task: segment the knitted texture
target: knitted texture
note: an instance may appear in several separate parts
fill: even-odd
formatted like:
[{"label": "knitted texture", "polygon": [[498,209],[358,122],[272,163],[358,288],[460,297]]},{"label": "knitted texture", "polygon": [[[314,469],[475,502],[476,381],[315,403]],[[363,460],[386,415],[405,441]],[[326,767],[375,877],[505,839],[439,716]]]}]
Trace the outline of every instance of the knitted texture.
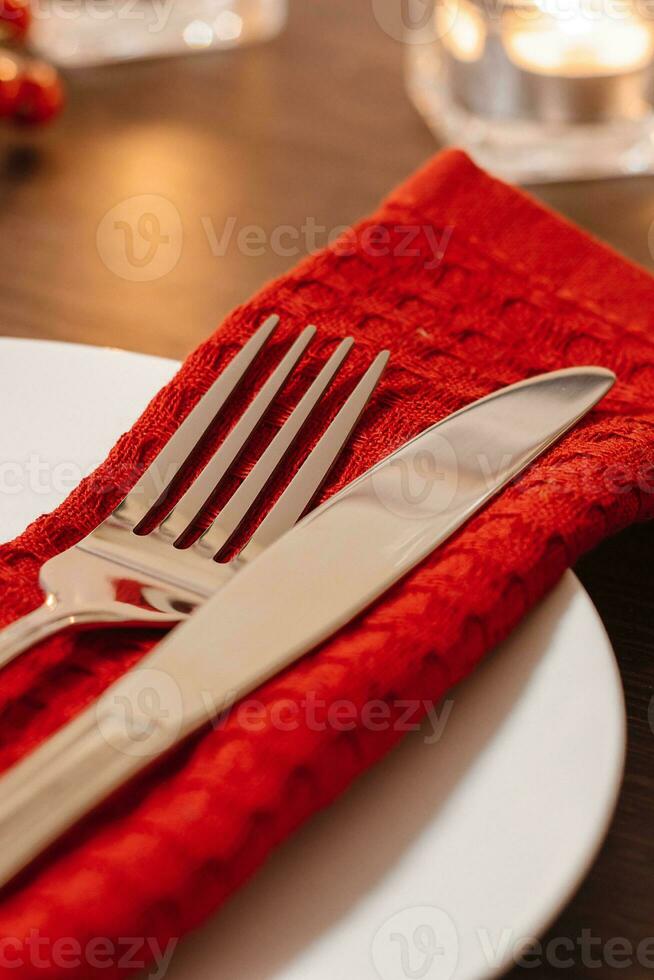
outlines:
[{"label": "knitted texture", "polygon": [[[52,514],[41,518],[0,552],[3,623],[39,605],[38,569],[44,560],[78,540],[106,516],[241,344],[271,311],[282,317],[265,365],[268,369],[307,321],[319,327],[310,355],[238,469],[241,477],[341,337],[352,333],[358,343],[311,437],[315,436],[378,349],[390,347],[393,359],[351,445],[322,494],[328,496],[410,437],[478,397],[538,372],[591,363],[608,366],[619,376],[614,390],[587,419],[439,550],[346,629],[255,693],[264,708],[256,726],[246,726],[236,713],[193,739],[155,770],[112,799],[0,895],[0,934],[24,945],[33,929],[50,949],[59,937],[74,937],[83,947],[95,938],[152,937],[162,946],[198,925],[259,867],[271,850],[316,811],[328,804],[401,738],[397,725],[365,724],[365,704],[386,702],[391,721],[405,712],[399,701],[436,701],[506,635],[581,553],[621,526],[650,517],[654,509],[654,280],[520,193],[486,176],[458,151],[440,155],[390,196],[372,218],[360,224],[336,246],[307,260],[232,314],[218,332],[196,350],[100,468]],[[124,630],[78,634],[43,643],[0,673],[0,767],[7,768],[80,710],[148,651],[156,634]],[[284,704],[318,697],[326,707],[345,698],[356,708],[354,730],[312,724],[301,712],[293,727],[275,723]],[[107,980],[130,972],[128,966],[34,964],[24,955],[22,968],[0,967],[0,976]]]}]

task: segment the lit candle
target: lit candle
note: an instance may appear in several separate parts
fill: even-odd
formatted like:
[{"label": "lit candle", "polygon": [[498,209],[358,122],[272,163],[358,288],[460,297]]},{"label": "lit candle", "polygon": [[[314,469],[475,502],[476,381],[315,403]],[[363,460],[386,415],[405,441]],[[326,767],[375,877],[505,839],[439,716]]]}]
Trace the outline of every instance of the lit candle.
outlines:
[{"label": "lit candle", "polygon": [[453,105],[484,119],[510,119],[559,124],[588,123],[643,118],[651,112],[648,97],[654,62],[654,29],[624,0],[501,0],[499,5],[493,0],[440,0],[436,9],[437,25],[444,65],[444,82]]},{"label": "lit candle", "polygon": [[639,18],[633,10],[623,6],[612,15],[608,9],[587,2],[577,3],[568,1],[553,14],[539,4],[516,6],[503,26],[503,38],[509,58],[520,68],[543,75],[570,77],[593,77],[640,70],[650,63],[654,54],[654,37],[650,24]]},{"label": "lit candle", "polygon": [[458,60],[469,63],[477,61],[482,57],[485,49],[487,31],[485,21],[479,8],[467,0],[444,0],[436,7],[437,33],[442,39],[444,47]]},{"label": "lit candle", "polygon": [[431,32],[409,45],[409,88],[414,101],[441,139],[467,148],[485,167],[513,180],[544,180],[654,171],[654,21],[638,6],[643,0],[435,0]]}]

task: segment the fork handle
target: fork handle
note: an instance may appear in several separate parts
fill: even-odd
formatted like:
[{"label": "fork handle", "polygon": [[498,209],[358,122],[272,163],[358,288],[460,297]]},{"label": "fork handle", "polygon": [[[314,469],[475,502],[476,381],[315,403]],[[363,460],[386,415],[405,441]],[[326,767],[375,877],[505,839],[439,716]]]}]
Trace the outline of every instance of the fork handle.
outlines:
[{"label": "fork handle", "polygon": [[33,645],[81,621],[80,616],[71,609],[49,600],[38,608],[12,623],[0,631],[0,668],[5,666]]},{"label": "fork handle", "polygon": [[104,626],[125,625],[148,628],[171,628],[189,615],[173,608],[168,612],[157,610],[138,609],[131,604],[115,602],[102,606],[69,605],[58,601],[52,595],[38,608],[0,630],[0,670],[34,645],[68,628],[90,626]]},{"label": "fork handle", "polygon": [[[176,739],[164,727],[146,713],[141,717],[138,703],[130,704],[134,715],[123,717],[109,696],[91,706],[3,776],[3,793],[0,799],[0,888],[12,877],[105,796],[167,750]],[[133,729],[140,727],[144,734],[142,743],[133,741]]]},{"label": "fork handle", "polygon": [[179,615],[167,617],[161,614],[149,615],[143,610],[135,617],[135,609],[130,606],[113,603],[111,608],[91,608],[75,607],[58,602],[51,595],[40,607],[0,630],[0,670],[32,646],[68,628],[96,625],[105,625],[130,624],[147,626],[173,624],[180,619]]}]

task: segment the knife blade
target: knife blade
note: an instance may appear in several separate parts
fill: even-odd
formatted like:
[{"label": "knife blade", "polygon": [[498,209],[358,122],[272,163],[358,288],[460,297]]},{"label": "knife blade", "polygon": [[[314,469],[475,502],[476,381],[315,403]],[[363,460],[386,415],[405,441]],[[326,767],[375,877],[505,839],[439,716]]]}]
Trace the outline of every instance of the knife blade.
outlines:
[{"label": "knife blade", "polygon": [[612,387],[616,377],[604,368],[584,367],[553,372],[504,388],[464,408],[414,438],[312,512],[271,547],[257,555],[235,578],[95,703],[0,779],[0,885],[4,884],[82,816],[171,747],[316,646],[356,616],[437,547],[585,415]]}]

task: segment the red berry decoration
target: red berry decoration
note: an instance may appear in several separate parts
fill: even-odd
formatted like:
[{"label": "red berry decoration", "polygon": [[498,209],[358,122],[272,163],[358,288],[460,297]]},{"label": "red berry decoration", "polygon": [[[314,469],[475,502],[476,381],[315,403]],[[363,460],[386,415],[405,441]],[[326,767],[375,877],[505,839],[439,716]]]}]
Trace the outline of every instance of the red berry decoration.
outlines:
[{"label": "red berry decoration", "polygon": [[26,34],[29,28],[31,21],[31,17],[28,0],[0,0],[0,37],[5,35],[12,40],[22,39]]},{"label": "red berry decoration", "polygon": [[19,96],[22,83],[22,72],[20,62],[10,54],[0,51],[0,118],[13,117],[17,109]]},{"label": "red berry decoration", "polygon": [[0,0],[0,40],[11,41],[12,49],[0,50],[0,118],[9,118],[16,122],[29,125],[46,123],[58,115],[64,104],[64,92],[60,77],[54,68],[41,61],[25,58],[13,53],[16,46],[22,50],[31,22],[29,0]]},{"label": "red berry decoration", "polygon": [[20,86],[14,112],[15,121],[26,124],[39,124],[48,122],[59,114],[64,104],[64,93],[62,83],[55,69],[42,61],[29,61],[24,63],[24,69],[21,75]]}]

